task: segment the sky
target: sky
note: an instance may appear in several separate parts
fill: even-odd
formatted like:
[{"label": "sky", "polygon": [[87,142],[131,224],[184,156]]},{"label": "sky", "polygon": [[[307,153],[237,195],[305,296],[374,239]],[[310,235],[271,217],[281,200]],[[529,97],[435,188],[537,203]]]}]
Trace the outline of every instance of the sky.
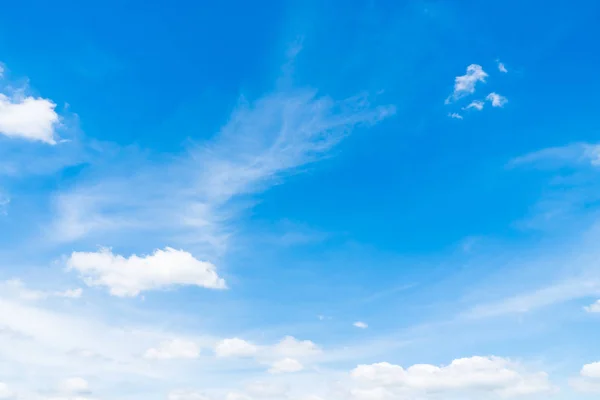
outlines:
[{"label": "sky", "polygon": [[595,399],[600,393],[600,185],[600,57],[597,50],[599,2],[435,0],[278,0],[210,2],[118,0],[95,2],[27,0],[3,2],[0,14],[0,400],[414,400]]}]

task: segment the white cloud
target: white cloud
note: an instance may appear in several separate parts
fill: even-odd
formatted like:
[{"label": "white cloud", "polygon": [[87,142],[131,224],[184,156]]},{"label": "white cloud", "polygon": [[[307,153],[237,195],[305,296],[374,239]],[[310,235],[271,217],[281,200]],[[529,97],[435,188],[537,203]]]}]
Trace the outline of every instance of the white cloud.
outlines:
[{"label": "white cloud", "polygon": [[498,68],[500,72],[506,73],[509,71],[506,68],[504,63],[500,62],[498,62]]},{"label": "white cloud", "polygon": [[285,384],[273,383],[260,381],[256,381],[246,385],[245,389],[248,394],[252,396],[260,397],[265,398],[274,398],[272,397],[280,398],[286,395],[290,388]]},{"label": "white cloud", "polygon": [[170,392],[168,396],[168,400],[210,400],[210,398],[202,393],[188,390],[177,390]]},{"label": "white cloud", "polygon": [[60,389],[63,393],[72,394],[83,394],[90,393],[89,383],[84,379],[80,377],[72,377],[64,380],[60,385]]},{"label": "white cloud", "polygon": [[359,328],[364,329],[368,328],[368,324],[365,323],[360,321],[358,321],[354,323],[353,326]]},{"label": "white cloud", "polygon": [[469,105],[465,107],[465,109],[469,109],[473,108],[479,111],[481,111],[484,107],[484,102],[479,100],[474,100],[476,101],[472,101]]},{"label": "white cloud", "polygon": [[149,348],[144,354],[144,358],[157,360],[176,359],[194,359],[198,357],[200,353],[200,348],[195,342],[182,339],[173,339],[162,343],[156,348]]},{"label": "white cloud", "polygon": [[600,393],[600,362],[596,362],[584,365],[580,371],[580,376],[576,378],[570,380],[569,383],[574,389],[581,392],[592,393]]},{"label": "white cloud", "polygon": [[3,291],[5,296],[9,296],[13,298],[17,298],[22,300],[33,301],[45,299],[53,297],[74,298],[80,298],[83,292],[82,288],[72,289],[68,289],[64,291],[58,291],[52,292],[48,291],[34,290],[27,288],[21,280],[17,279],[12,279],[10,280],[0,282],[0,289]]},{"label": "white cloud", "polygon": [[298,360],[291,358],[284,358],[284,359],[276,361],[268,371],[273,374],[290,373],[297,372],[303,370],[304,366]]},{"label": "white cloud", "polygon": [[251,343],[241,339],[237,338],[232,338],[228,339],[225,339],[216,344],[215,350],[215,354],[219,357],[248,357],[252,356],[256,354],[258,350],[257,346]]},{"label": "white cloud", "polygon": [[458,393],[467,392],[495,394],[502,396],[508,396],[530,394],[546,392],[553,390],[546,373],[527,373],[517,364],[499,357],[472,357],[468,358],[457,359],[447,366],[438,366],[426,364],[417,364],[405,369],[400,366],[384,362],[370,365],[360,365],[351,372],[352,378],[361,383],[392,390],[400,390],[425,393]]},{"label": "white cloud", "polygon": [[510,161],[509,166],[515,166],[527,164],[533,164],[551,167],[559,167],[564,165],[600,167],[600,144],[592,143],[573,143],[564,146],[547,148],[530,153],[516,158]]},{"label": "white cloud", "polygon": [[458,113],[454,112],[453,113],[449,113],[448,115],[449,117],[454,119],[458,119],[462,120],[463,118],[463,116]]},{"label": "white cloud", "polygon": [[486,96],[486,100],[491,101],[493,107],[504,107],[504,105],[508,102],[507,98],[498,94],[494,92],[493,92]]},{"label": "white cloud", "polygon": [[291,336],[287,336],[274,346],[273,350],[275,353],[285,357],[296,358],[310,357],[321,353],[322,351],[316,344],[309,340],[299,340]]},{"label": "white cloud", "polygon": [[593,313],[600,313],[600,300],[597,300],[597,301],[588,306],[585,306],[584,309],[586,312]]},{"label": "white cloud", "polygon": [[[6,383],[0,382],[0,400],[8,400],[13,399],[17,396],[16,395],[9,387]],[[0,64],[0,68],[1,70],[1,66]]]},{"label": "white cloud", "polygon": [[470,64],[467,68],[466,74],[455,78],[454,92],[446,101],[447,105],[451,100],[451,98],[455,100],[466,96],[475,92],[477,82],[485,82],[486,78],[488,75],[483,69],[480,65],[474,64]]},{"label": "white cloud", "polygon": [[68,267],[79,272],[88,286],[107,286],[111,294],[120,297],[133,297],[144,291],[166,288],[177,285],[191,285],[214,289],[226,289],[225,281],[218,276],[215,266],[209,262],[199,261],[187,252],[167,247],[163,250],[156,250],[153,254],[140,257],[134,254],[128,258],[114,254],[108,249],[103,249],[97,252],[73,252],[67,262]]},{"label": "white cloud", "polygon": [[11,138],[20,138],[33,141],[40,141],[49,144],[57,144],[55,128],[59,125],[60,119],[55,110],[56,106],[51,100],[42,98],[37,98],[29,96],[25,97],[18,95],[10,97],[4,94],[0,93],[0,134],[4,135]]},{"label": "white cloud", "polygon": [[231,224],[240,213],[252,205],[247,198],[282,182],[286,176],[323,158],[355,128],[371,126],[395,113],[395,107],[373,107],[366,97],[359,96],[340,101],[318,95],[312,89],[271,93],[253,103],[242,102],[213,141],[188,149],[181,157],[172,157],[173,162],[158,165],[140,162],[134,175],[122,172],[130,168],[131,160],[121,160],[125,167],[111,169],[104,174],[98,169],[96,178],[56,195],[54,199],[55,215],[53,223],[47,230],[49,238],[56,241],[73,241],[87,236],[119,233],[121,237],[131,237],[129,233],[142,230],[147,234],[171,234],[200,246],[208,253],[222,254],[234,230]]}]

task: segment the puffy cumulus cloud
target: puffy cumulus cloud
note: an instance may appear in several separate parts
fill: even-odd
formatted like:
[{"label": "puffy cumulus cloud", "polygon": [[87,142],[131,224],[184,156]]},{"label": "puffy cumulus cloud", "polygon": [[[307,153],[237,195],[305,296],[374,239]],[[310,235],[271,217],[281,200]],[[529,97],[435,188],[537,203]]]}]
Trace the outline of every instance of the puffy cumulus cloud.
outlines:
[{"label": "puffy cumulus cloud", "polygon": [[600,362],[596,362],[584,365],[580,371],[580,376],[570,380],[570,386],[577,391],[587,393],[600,393]]},{"label": "puffy cumulus cloud", "polygon": [[[0,382],[0,400],[8,400],[13,399],[17,396],[16,395],[10,388],[6,383]],[[0,67],[1,69],[1,64]]]},{"label": "puffy cumulus cloud", "polygon": [[597,300],[597,301],[588,306],[585,306],[584,309],[586,312],[593,313],[600,313],[600,300]]},{"label": "puffy cumulus cloud", "polygon": [[491,102],[493,107],[504,107],[504,105],[508,102],[507,98],[494,92],[493,92],[487,95],[485,99]]},{"label": "puffy cumulus cloud", "polygon": [[272,366],[269,370],[270,373],[275,374],[289,373],[298,372],[304,369],[304,366],[297,360],[289,357],[278,361],[274,362]]},{"label": "puffy cumulus cloud", "polygon": [[102,249],[97,252],[73,252],[67,262],[68,268],[79,272],[87,285],[92,286],[107,286],[112,295],[122,297],[133,297],[144,291],[165,288],[176,285],[192,285],[214,289],[225,289],[226,285],[224,280],[218,276],[215,266],[208,262],[198,260],[191,254],[187,252],[168,247],[164,250],[157,250],[151,255],[141,256],[133,255],[128,258],[114,254],[108,249]]},{"label": "puffy cumulus cloud", "polygon": [[84,379],[80,377],[71,377],[61,382],[60,387],[61,392],[68,394],[85,394],[90,393],[89,383]]},{"label": "puffy cumulus cloud", "polygon": [[50,100],[38,97],[23,96],[20,92],[11,96],[0,92],[0,134],[12,138],[19,138],[34,141],[38,141],[53,145],[57,143],[56,134],[56,129],[60,122],[60,116],[55,112],[56,104]]},{"label": "puffy cumulus cloud", "polygon": [[479,64],[472,64],[467,67],[466,74],[455,78],[454,90],[452,95],[446,100],[447,105],[452,100],[456,100],[475,92],[476,84],[479,82],[485,82],[488,75]]},{"label": "puffy cumulus cloud", "polygon": [[354,323],[353,326],[362,329],[366,329],[368,328],[368,324],[365,324],[367,323],[360,321],[358,321]]},{"label": "puffy cumulus cloud", "polygon": [[236,338],[228,338],[230,339],[225,339],[217,343],[215,347],[215,354],[219,357],[249,357],[255,355],[258,351],[258,347],[255,345],[242,339]]},{"label": "puffy cumulus cloud", "polygon": [[417,364],[407,368],[385,362],[368,365],[360,365],[351,372],[352,378],[360,383],[391,391],[430,393],[451,393],[476,392],[494,394],[500,396],[509,396],[526,395],[551,391],[553,390],[546,373],[529,373],[523,372],[520,366],[506,359],[498,357],[480,357],[476,357],[457,359],[447,366],[438,366],[426,364]]},{"label": "puffy cumulus cloud", "polygon": [[285,357],[296,358],[311,357],[320,354],[322,351],[315,343],[309,340],[299,340],[291,336],[286,336],[272,348],[274,353]]},{"label": "puffy cumulus cloud", "polygon": [[194,359],[198,357],[200,353],[200,348],[195,342],[182,339],[173,339],[162,343],[157,347],[148,349],[144,354],[144,358],[157,360],[174,359]]},{"label": "puffy cumulus cloud", "polygon": [[211,398],[199,392],[188,390],[176,390],[169,393],[167,399],[170,400],[209,400]]}]

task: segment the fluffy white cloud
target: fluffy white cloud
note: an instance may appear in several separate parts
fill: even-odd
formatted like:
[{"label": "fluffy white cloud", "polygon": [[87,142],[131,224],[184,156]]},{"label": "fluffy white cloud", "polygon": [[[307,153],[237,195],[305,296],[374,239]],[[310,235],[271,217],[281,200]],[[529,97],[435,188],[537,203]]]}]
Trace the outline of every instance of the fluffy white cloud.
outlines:
[{"label": "fluffy white cloud", "polygon": [[353,326],[361,329],[365,329],[368,328],[368,324],[365,323],[360,321],[358,321],[354,323]]},{"label": "fluffy white cloud", "polygon": [[590,305],[584,307],[584,310],[590,313],[600,313],[600,300],[597,300],[597,301]]},{"label": "fluffy white cloud", "polygon": [[[0,400],[6,400],[13,399],[16,397],[14,392],[10,389],[8,385],[2,382],[0,382]],[[0,67],[1,69],[1,64]]]},{"label": "fluffy white cloud", "polygon": [[465,109],[469,109],[473,108],[479,111],[481,111],[484,107],[484,102],[479,100],[473,100],[469,105],[465,107]]},{"label": "fluffy white cloud", "polygon": [[589,393],[600,393],[600,362],[596,362],[584,365],[580,371],[580,376],[576,378],[570,380],[569,385],[574,389],[580,392]]},{"label": "fluffy white cloud", "polygon": [[502,107],[508,102],[507,98],[494,92],[493,92],[487,95],[486,99],[491,102],[493,107]]},{"label": "fluffy white cloud", "polygon": [[455,112],[451,113],[448,114],[449,117],[454,119],[458,119],[462,120],[463,118],[464,117],[460,114]]},{"label": "fluffy white cloud", "polygon": [[180,339],[175,339],[163,342],[156,348],[149,348],[144,354],[144,358],[160,360],[169,359],[193,359],[198,357],[200,353],[200,348],[196,343],[188,340]]},{"label": "fluffy white cloud", "polygon": [[69,394],[85,394],[90,392],[89,384],[86,380],[80,377],[73,377],[66,379],[60,384],[60,388],[61,392]]},{"label": "fluffy white cloud", "polygon": [[20,138],[35,141],[39,141],[51,144],[56,144],[55,130],[61,120],[55,110],[56,104],[48,99],[31,97],[31,96],[26,97],[19,95],[15,95],[10,97],[5,94],[0,93],[0,134],[13,138]]},{"label": "fluffy white cloud", "polygon": [[504,63],[500,62],[498,62],[498,69],[500,72],[507,73],[508,71]]},{"label": "fluffy white cloud", "polygon": [[255,355],[259,348],[255,345],[242,339],[236,338],[231,338],[229,339],[225,339],[219,342],[215,347],[215,352],[218,357],[247,357]]},{"label": "fluffy white cloud", "polygon": [[281,360],[276,361],[268,371],[273,374],[290,373],[297,372],[303,370],[304,366],[297,360],[289,357]]},{"label": "fluffy white cloud", "polygon": [[73,252],[67,262],[69,268],[78,271],[88,286],[107,286],[111,294],[120,297],[133,297],[144,291],[169,287],[175,285],[193,285],[207,288],[218,289],[226,288],[225,281],[218,276],[215,266],[208,262],[198,260],[187,252],[167,247],[165,250],[156,250],[153,254],[140,257],[134,254],[128,258],[114,254],[108,249],[103,249],[97,252]]},{"label": "fluffy white cloud", "polygon": [[416,364],[406,369],[400,366],[384,362],[370,365],[360,365],[351,372],[351,376],[359,382],[389,389],[393,388],[418,392],[458,392],[477,391],[507,396],[538,393],[553,390],[545,373],[524,373],[520,371],[518,365],[500,357],[472,357],[455,360],[447,366],[438,366],[426,364]]},{"label": "fluffy white cloud", "polygon": [[202,393],[188,390],[177,390],[170,392],[168,396],[168,400],[210,400],[210,398]]},{"label": "fluffy white cloud", "polygon": [[597,379],[599,379],[600,381],[600,362],[594,362],[596,363],[592,363],[584,365],[581,370],[580,375],[586,378]]},{"label": "fluffy white cloud", "polygon": [[446,101],[448,104],[452,99],[456,100],[462,97],[466,96],[475,92],[476,84],[479,82],[485,82],[486,78],[488,75],[479,64],[472,64],[467,67],[466,74],[455,78],[454,92]]},{"label": "fluffy white cloud", "polygon": [[275,345],[273,349],[276,355],[277,354],[285,357],[296,358],[310,357],[321,353],[321,349],[313,342],[309,340],[299,340],[291,336],[287,336]]}]

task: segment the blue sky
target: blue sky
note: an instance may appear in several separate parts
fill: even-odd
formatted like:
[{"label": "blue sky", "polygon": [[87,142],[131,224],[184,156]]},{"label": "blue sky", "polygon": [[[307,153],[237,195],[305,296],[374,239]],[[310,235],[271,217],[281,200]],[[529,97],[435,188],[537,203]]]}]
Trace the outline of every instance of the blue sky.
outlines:
[{"label": "blue sky", "polygon": [[231,1],[222,3],[107,0],[101,3],[33,1],[4,3],[0,19],[0,399],[51,400],[264,400],[593,399],[600,393],[600,353],[595,332],[600,328],[600,218],[599,64],[596,48],[600,5],[593,1],[569,2],[389,1]]}]

